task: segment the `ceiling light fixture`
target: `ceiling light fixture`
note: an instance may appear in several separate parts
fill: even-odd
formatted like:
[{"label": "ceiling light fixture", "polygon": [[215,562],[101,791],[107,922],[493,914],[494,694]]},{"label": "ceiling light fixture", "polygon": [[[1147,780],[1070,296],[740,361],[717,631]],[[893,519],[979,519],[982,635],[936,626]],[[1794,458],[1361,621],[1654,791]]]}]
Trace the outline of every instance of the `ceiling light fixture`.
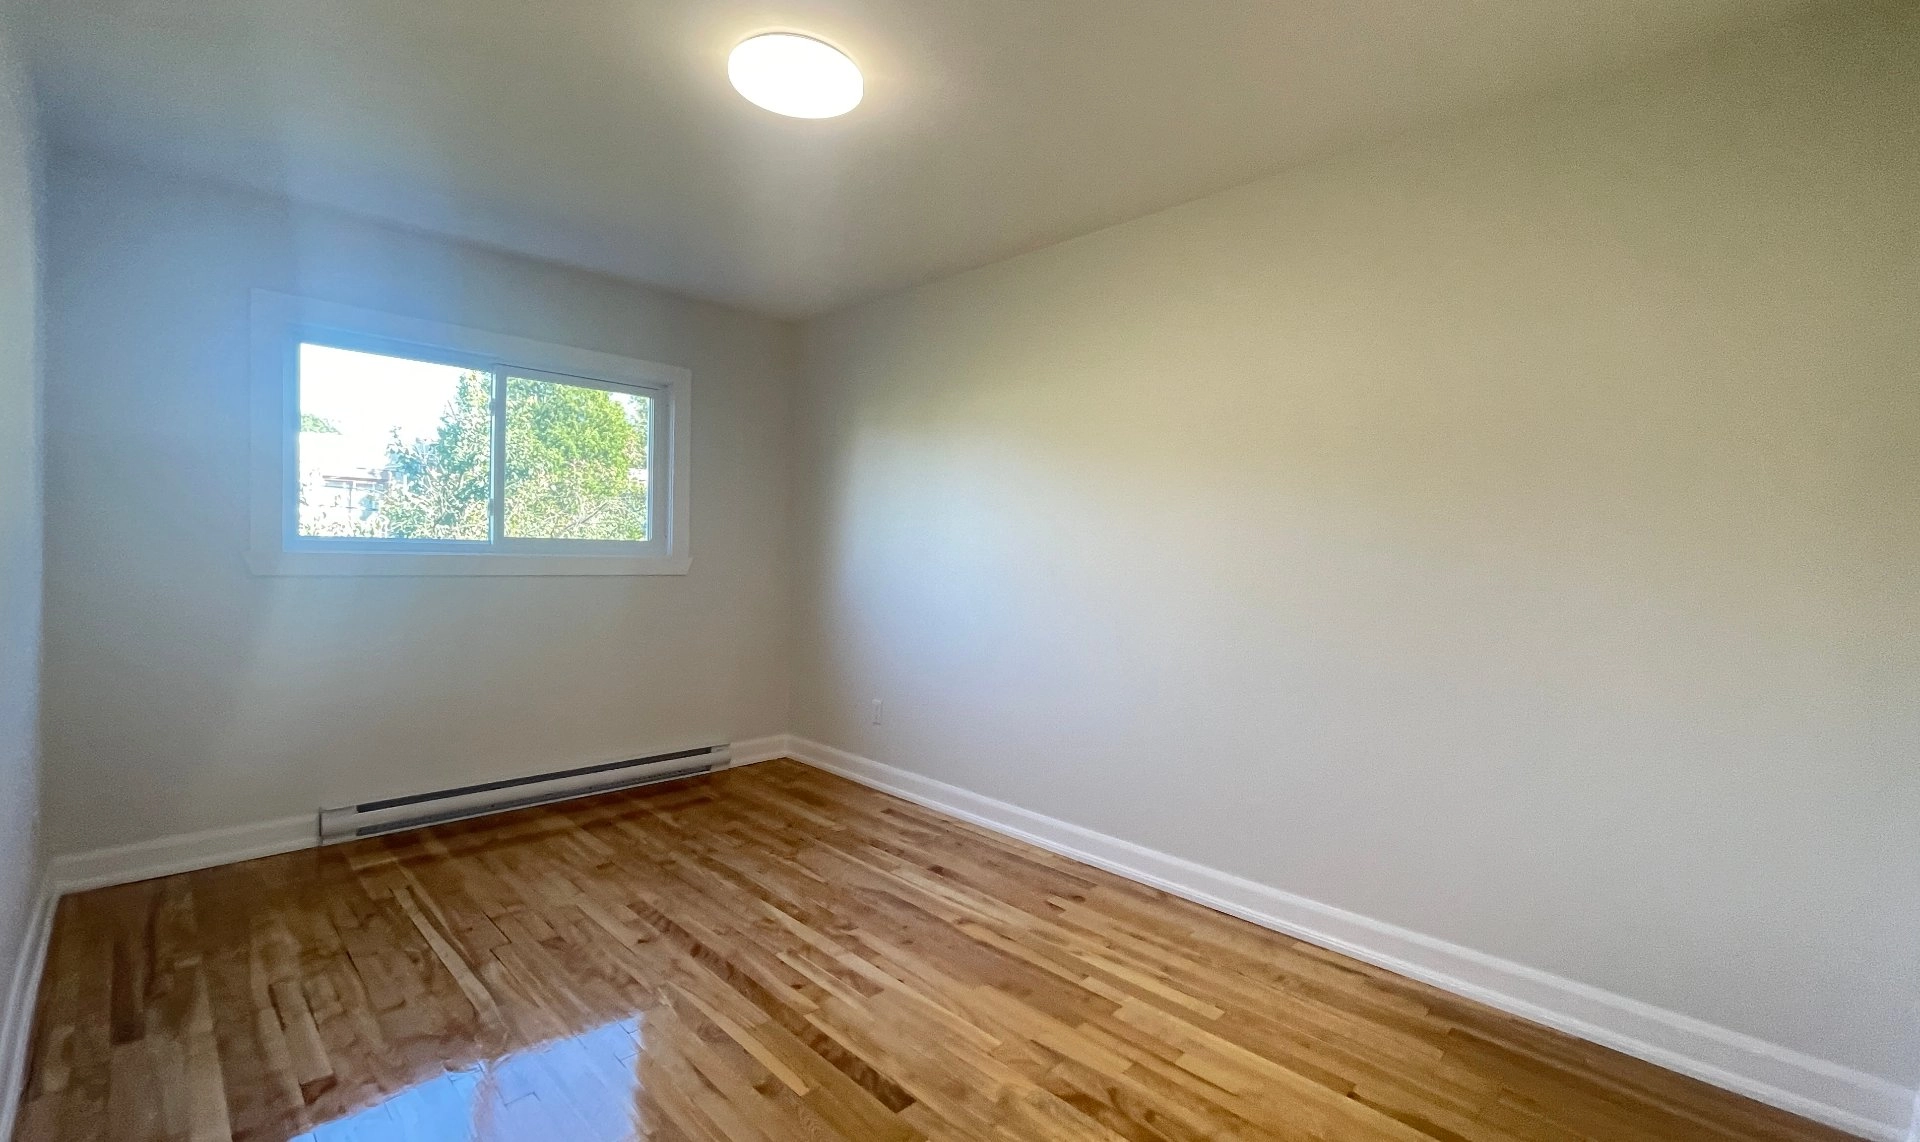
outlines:
[{"label": "ceiling light fixture", "polygon": [[791,33],[768,33],[749,38],[734,47],[728,62],[728,76],[735,89],[747,100],[767,110],[790,117],[820,119],[843,115],[861,103],[864,82],[860,70],[847,55],[818,39]]}]

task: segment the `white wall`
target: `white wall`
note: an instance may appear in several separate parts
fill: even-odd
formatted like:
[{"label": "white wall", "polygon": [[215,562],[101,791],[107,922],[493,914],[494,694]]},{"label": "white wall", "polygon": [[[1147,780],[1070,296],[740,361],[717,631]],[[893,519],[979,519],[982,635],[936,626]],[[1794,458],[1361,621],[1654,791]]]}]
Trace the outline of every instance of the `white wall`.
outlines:
[{"label": "white wall", "polygon": [[802,736],[1318,900],[1740,1031],[1910,1087],[1920,1074],[1920,642],[1920,8],[1891,3],[1730,45],[1612,87],[1321,164],[867,305],[808,326],[798,485],[795,728]]},{"label": "white wall", "polygon": [[[48,848],[56,854],[309,812],[324,805],[781,731],[787,726],[785,478],[793,329],[599,277],[68,156],[51,166],[48,253],[46,758]],[[692,573],[644,578],[253,578],[247,570],[248,290],[258,287],[685,366],[694,372]]]},{"label": "white wall", "polygon": [[[9,991],[23,948],[40,874],[40,851],[36,833],[39,804],[38,706],[41,646],[42,572],[40,393],[38,360],[37,147],[27,80],[4,21],[0,18],[0,1082],[12,1083],[15,1060],[8,1057]],[[0,1089],[0,1128],[5,1127],[10,1091]]]}]

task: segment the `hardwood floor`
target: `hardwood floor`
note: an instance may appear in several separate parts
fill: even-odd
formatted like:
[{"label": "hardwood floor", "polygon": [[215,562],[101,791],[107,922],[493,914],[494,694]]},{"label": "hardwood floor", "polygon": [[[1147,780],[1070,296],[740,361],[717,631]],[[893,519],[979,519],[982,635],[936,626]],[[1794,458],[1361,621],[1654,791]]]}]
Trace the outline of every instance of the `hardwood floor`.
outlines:
[{"label": "hardwood floor", "polygon": [[786,761],[685,782],[92,892],[61,903],[35,1030],[21,1140],[448,1139],[875,1140],[943,1139],[1314,1140],[1815,1140],[1845,1136]]}]

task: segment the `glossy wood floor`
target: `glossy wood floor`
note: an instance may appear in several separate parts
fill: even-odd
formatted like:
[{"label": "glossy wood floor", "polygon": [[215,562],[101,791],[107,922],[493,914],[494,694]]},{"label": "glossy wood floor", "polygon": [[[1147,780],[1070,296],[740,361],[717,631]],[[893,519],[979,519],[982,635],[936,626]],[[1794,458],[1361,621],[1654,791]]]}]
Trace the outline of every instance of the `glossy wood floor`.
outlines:
[{"label": "glossy wood floor", "polygon": [[1833,1132],[799,766],[779,761],[683,783],[89,893],[62,902],[37,1020],[22,1140],[404,1139],[687,1140],[1131,1139],[1452,1140],[1840,1139]]}]

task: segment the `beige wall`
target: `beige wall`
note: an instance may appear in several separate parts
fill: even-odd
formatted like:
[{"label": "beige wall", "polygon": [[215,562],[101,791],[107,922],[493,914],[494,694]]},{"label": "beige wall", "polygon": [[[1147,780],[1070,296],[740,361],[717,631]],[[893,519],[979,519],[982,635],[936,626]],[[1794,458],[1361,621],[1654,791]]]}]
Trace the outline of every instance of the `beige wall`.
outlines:
[{"label": "beige wall", "polygon": [[1315,166],[858,308],[809,326],[799,479],[795,730],[819,741],[1397,925],[1573,978],[1910,1086],[1920,1074],[1920,644],[1920,28],[1911,5],[1886,5],[1855,23],[1796,28],[1686,60],[1622,86]]},{"label": "beige wall", "polygon": [[[8,1017],[9,992],[39,880],[40,854],[37,841],[39,749],[37,727],[41,633],[42,550],[38,352],[38,292],[36,194],[36,147],[27,83],[3,18],[0,14],[0,1034],[14,1025]],[[0,1075],[14,1075],[5,1042],[0,1040]],[[0,1091],[0,1126],[4,1126],[10,1091]]]},{"label": "beige wall", "polygon": [[[787,726],[785,542],[788,401],[794,348],[791,328],[598,277],[124,169],[61,159],[51,173],[47,411],[47,835],[56,854],[309,812],[324,805],[781,731]],[[648,578],[255,578],[247,572],[248,302],[258,287],[685,366],[694,372],[692,573]]]}]

